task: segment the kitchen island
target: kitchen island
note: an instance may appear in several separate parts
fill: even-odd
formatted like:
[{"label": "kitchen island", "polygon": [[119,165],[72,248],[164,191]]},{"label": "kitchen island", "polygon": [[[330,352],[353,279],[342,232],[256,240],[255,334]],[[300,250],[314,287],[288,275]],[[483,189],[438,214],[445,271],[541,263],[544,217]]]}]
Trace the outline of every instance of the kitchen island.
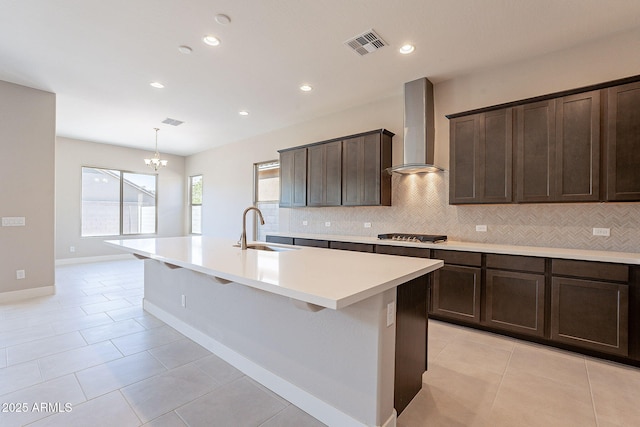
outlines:
[{"label": "kitchen island", "polygon": [[394,362],[396,355],[396,331],[395,312],[397,287],[420,278],[442,266],[443,261],[276,245],[267,248],[242,250],[231,240],[206,237],[179,237],[173,238],[114,240],[106,243],[146,259],[144,308],[245,373],[326,424],[340,426],[395,426],[394,391]]}]

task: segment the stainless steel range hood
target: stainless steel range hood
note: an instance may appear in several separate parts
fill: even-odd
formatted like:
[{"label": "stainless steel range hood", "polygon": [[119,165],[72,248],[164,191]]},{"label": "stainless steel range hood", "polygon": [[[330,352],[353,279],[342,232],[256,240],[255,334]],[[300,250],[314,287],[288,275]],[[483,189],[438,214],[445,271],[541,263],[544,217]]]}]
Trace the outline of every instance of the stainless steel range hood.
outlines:
[{"label": "stainless steel range hood", "polygon": [[434,107],[433,84],[426,78],[421,78],[404,84],[404,140],[403,144],[404,152],[404,160],[402,165],[392,167],[387,169],[387,173],[412,174],[444,171],[434,164],[434,136],[435,132],[434,117]]}]

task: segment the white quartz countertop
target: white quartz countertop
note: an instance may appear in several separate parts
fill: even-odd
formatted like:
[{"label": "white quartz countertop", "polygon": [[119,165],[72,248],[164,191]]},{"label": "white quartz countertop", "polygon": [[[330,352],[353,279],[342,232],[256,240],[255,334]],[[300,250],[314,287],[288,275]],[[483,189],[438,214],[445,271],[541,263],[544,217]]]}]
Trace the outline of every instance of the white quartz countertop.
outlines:
[{"label": "white quartz countertop", "polygon": [[423,248],[502,254],[579,260],[631,264],[640,265],[640,253],[638,253],[576,249],[511,245],[454,241],[450,241],[439,243],[418,243],[387,240],[381,240],[376,237],[313,234],[278,232],[280,233],[269,233],[269,235],[298,238],[360,243]]},{"label": "white quartz countertop", "polygon": [[292,250],[273,252],[257,250],[241,250],[232,239],[225,239],[203,236],[111,240],[104,243],[128,252],[215,277],[249,286],[304,302],[332,309],[340,309],[392,288],[442,267],[443,261],[417,258],[272,244],[268,246],[291,248]]}]

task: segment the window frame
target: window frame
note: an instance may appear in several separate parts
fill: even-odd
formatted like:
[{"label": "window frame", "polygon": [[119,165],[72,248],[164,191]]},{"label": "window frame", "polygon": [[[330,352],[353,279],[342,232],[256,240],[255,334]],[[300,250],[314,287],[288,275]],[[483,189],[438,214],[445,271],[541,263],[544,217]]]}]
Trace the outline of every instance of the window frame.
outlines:
[{"label": "window frame", "polygon": [[[158,173],[150,173],[127,170],[115,168],[82,165],[80,173],[80,202],[80,238],[87,238],[122,237],[124,238],[134,236],[153,236],[158,235],[158,204],[159,196]],[[94,169],[114,172],[118,172],[119,176],[119,226],[118,234],[88,235],[83,235],[83,219],[84,221],[83,206],[84,201],[83,194],[83,181],[84,169]],[[124,174],[129,174],[153,176],[155,181],[155,193],[154,198],[155,204],[154,227],[155,231],[152,233],[130,233],[124,234],[124,184]]]},{"label": "window frame", "polygon": [[[198,174],[189,176],[188,181],[188,195],[189,217],[189,234],[196,235],[202,235],[202,201],[198,204],[193,204],[193,179],[199,177],[202,184],[202,189],[203,191],[204,178],[202,173]],[[193,231],[193,206],[200,206],[201,225],[201,229],[199,233]],[[203,194],[201,194],[201,199],[203,199]]]},{"label": "window frame", "polygon": [[[259,170],[261,165],[277,165],[278,171],[278,177],[281,178],[280,171],[280,167],[281,167],[279,158],[273,160],[257,162],[253,164],[253,206],[257,207],[259,202],[271,202],[269,201],[278,202],[279,198],[272,200],[259,200],[258,194],[259,190]],[[253,233],[254,239],[257,239],[259,234],[259,229],[258,216],[254,214],[253,229]]]}]

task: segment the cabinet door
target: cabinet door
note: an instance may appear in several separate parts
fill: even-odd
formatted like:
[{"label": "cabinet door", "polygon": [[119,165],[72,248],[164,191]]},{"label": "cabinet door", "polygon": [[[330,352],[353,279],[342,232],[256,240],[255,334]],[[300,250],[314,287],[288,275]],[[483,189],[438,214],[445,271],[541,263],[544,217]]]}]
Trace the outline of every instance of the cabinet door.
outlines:
[{"label": "cabinet door", "polygon": [[554,201],[598,201],[600,196],[600,99],[601,95],[600,91],[594,91],[556,99],[556,147],[555,192]]},{"label": "cabinet door", "polygon": [[516,197],[516,202],[550,202],[553,198],[554,184],[550,181],[555,175],[555,100],[549,100],[520,106],[516,108],[516,180],[517,184]]},{"label": "cabinet door", "polygon": [[432,304],[431,308],[434,315],[476,323],[480,323],[480,294],[481,272],[480,268],[451,265],[446,265],[440,269],[435,271],[433,276],[432,293]]},{"label": "cabinet door", "polygon": [[391,137],[386,134],[377,132],[343,140],[342,167],[342,204],[346,206],[373,206],[380,205],[387,206],[391,205],[391,177],[383,170],[391,165]]},{"label": "cabinet door", "polygon": [[607,138],[607,200],[611,201],[620,200],[640,200],[640,82],[637,82],[608,89]]},{"label": "cabinet door", "polygon": [[477,190],[478,185],[477,176],[478,163],[480,158],[479,135],[480,120],[479,115],[473,115],[451,119],[450,124],[450,204],[476,203],[478,195]]},{"label": "cabinet door", "polygon": [[280,153],[280,207],[297,207],[306,206],[306,182],[307,160],[307,148],[284,151]]},{"label": "cabinet door", "polygon": [[339,206],[341,203],[341,194],[342,144],[340,140],[335,142],[320,144],[308,148],[307,202],[307,206]]},{"label": "cabinet door", "polygon": [[484,113],[480,118],[480,156],[481,162],[478,168],[479,202],[486,203],[506,203],[512,201],[512,125],[513,121],[511,108]]},{"label": "cabinet door", "polygon": [[556,341],[570,344],[589,349],[624,356],[628,356],[628,308],[629,304],[628,285],[577,279],[553,277],[552,281],[551,316],[551,338]]},{"label": "cabinet door", "polygon": [[544,312],[545,278],[543,274],[534,274],[488,269],[486,273],[486,299],[485,322],[488,326],[501,329],[540,337],[544,337]]},{"label": "cabinet door", "polygon": [[450,125],[450,156],[451,160],[450,179],[450,204],[479,203],[507,203],[512,201],[512,109],[510,108],[452,119]]}]

